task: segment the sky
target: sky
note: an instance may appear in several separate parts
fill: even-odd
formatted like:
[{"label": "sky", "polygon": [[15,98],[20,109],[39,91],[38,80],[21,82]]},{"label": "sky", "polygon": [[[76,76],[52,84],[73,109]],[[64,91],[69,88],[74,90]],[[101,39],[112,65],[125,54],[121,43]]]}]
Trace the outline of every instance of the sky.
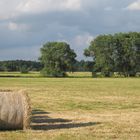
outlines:
[{"label": "sky", "polygon": [[119,32],[129,32],[135,31],[140,32],[140,0],[77,0],[0,0],[0,60],[11,60],[18,59],[33,60],[37,60],[40,55],[40,49],[42,45],[49,41],[64,41],[70,44],[71,48],[74,49],[77,54],[77,60],[86,59],[83,55],[83,50],[89,46],[91,40],[101,34],[113,34]]}]

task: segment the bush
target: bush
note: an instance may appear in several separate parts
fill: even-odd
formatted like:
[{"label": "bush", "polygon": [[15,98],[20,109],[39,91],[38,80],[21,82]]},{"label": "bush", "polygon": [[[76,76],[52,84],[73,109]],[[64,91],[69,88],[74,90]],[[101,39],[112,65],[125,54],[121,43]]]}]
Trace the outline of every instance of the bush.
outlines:
[{"label": "bush", "polygon": [[47,77],[65,77],[68,75],[64,72],[59,70],[53,69],[55,70],[50,69],[52,70],[45,68],[41,71],[42,76]]},{"label": "bush", "polygon": [[20,72],[24,74],[29,72],[29,68],[28,70],[27,66],[23,65],[25,66],[23,66],[20,68]]}]

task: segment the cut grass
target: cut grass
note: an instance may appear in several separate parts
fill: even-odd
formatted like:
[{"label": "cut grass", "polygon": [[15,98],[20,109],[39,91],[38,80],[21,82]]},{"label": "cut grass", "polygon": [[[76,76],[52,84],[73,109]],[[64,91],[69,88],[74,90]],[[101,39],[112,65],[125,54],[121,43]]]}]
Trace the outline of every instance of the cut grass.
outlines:
[{"label": "cut grass", "polygon": [[[106,139],[104,140],[113,139],[125,139],[123,140],[139,139],[140,135],[140,78],[101,78],[99,79],[87,78],[87,73],[86,73],[86,78],[81,78],[84,73],[80,73],[80,78],[16,78],[0,78],[0,89],[26,89],[28,92],[31,99],[32,109],[34,110],[32,120],[32,129],[27,131],[0,132],[0,140],[20,140],[18,139],[25,140],[31,139],[36,140],[47,140],[45,139],[54,140],[81,140]],[[78,72],[74,75],[78,76]]]}]

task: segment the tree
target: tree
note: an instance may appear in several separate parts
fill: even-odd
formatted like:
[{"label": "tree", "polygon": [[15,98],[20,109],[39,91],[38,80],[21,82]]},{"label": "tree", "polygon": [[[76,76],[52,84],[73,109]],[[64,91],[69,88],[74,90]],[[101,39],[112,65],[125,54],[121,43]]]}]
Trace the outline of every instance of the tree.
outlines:
[{"label": "tree", "polygon": [[111,74],[113,70],[114,62],[112,57],[112,53],[113,49],[111,46],[112,42],[112,37],[111,35],[105,36],[107,35],[101,35],[96,38],[96,39],[92,41],[89,48],[85,50],[85,53],[83,53],[87,56],[93,57],[93,60],[95,63],[94,69],[93,73],[96,72],[100,71],[102,74],[103,75],[109,77]]},{"label": "tree", "polygon": [[140,68],[140,33],[132,32],[130,33],[123,33],[115,34],[114,37],[114,49],[115,63],[116,71],[118,71],[118,72],[126,77],[131,76],[135,76],[137,72],[139,72],[140,71],[139,66]]},{"label": "tree", "polygon": [[94,63],[91,61],[79,60],[81,61],[76,61],[76,63],[74,65],[74,71],[79,72],[92,72],[93,70]]},{"label": "tree", "polygon": [[113,72],[117,72],[121,75],[123,75],[126,77],[131,76],[135,76],[138,71],[139,73],[140,69],[140,33],[132,32],[128,33],[119,33],[112,35],[101,35],[92,41],[88,49],[86,49],[84,53],[86,57],[87,56],[92,57],[94,62],[95,62],[94,71],[96,72],[100,71],[102,74],[103,75],[109,77],[111,76]]},{"label": "tree", "polygon": [[63,77],[66,76],[66,71],[72,71],[73,69],[73,65],[75,62],[76,55],[74,51],[75,50],[72,50],[68,44],[64,42],[49,42],[45,44],[44,44],[42,48],[41,49],[41,55],[40,59],[44,67],[42,71],[43,76],[59,77]]},{"label": "tree", "polygon": [[0,61],[0,71],[21,71],[21,69],[26,69],[24,68],[21,67],[26,67],[27,70],[28,69],[30,71],[40,71],[42,68],[42,64],[40,62],[32,61],[18,60],[12,60],[8,61]]},{"label": "tree", "polygon": [[21,73],[25,74],[29,72],[29,70],[26,65],[22,65],[24,66],[21,66],[20,71]]}]

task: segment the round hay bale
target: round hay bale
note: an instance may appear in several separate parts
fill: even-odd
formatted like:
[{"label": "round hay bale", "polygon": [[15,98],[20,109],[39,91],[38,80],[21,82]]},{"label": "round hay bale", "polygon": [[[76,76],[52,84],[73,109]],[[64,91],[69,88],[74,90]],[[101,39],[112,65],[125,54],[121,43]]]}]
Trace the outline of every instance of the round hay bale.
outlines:
[{"label": "round hay bale", "polygon": [[12,130],[25,129],[29,128],[30,120],[30,108],[29,99],[26,93],[22,91],[12,91],[9,90],[5,91],[0,91],[0,130]]}]

